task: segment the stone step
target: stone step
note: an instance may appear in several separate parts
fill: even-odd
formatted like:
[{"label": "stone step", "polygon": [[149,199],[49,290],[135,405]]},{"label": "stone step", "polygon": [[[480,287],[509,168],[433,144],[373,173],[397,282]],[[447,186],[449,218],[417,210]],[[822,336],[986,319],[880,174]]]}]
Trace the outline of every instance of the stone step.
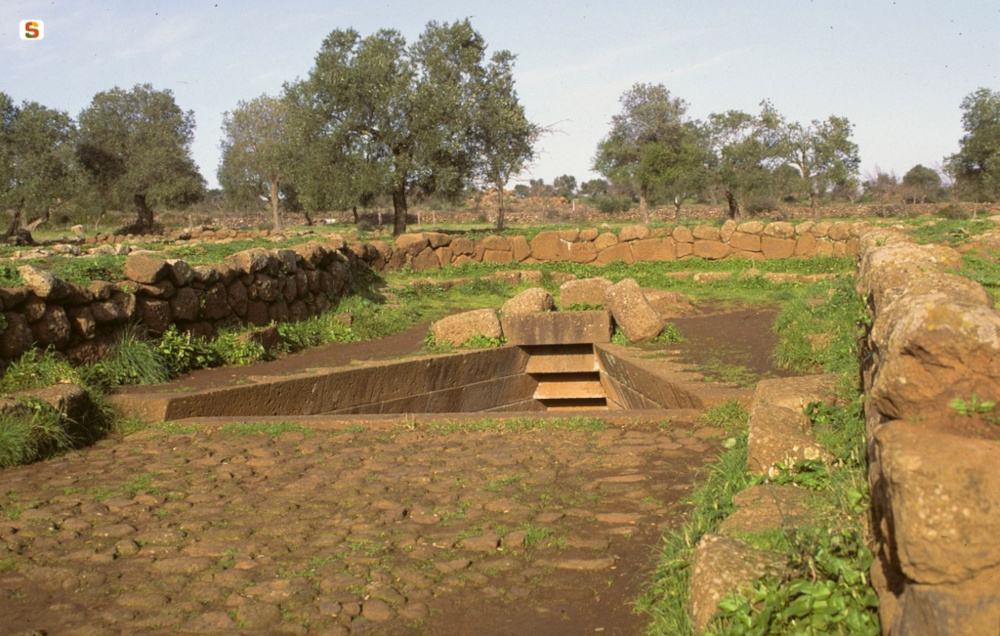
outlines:
[{"label": "stone step", "polygon": [[554,374],[537,376],[538,384],[533,397],[539,400],[564,399],[596,399],[605,397],[604,391],[599,380],[591,374]]},{"label": "stone step", "polygon": [[599,411],[607,411],[609,408],[604,400],[594,399],[596,400],[554,400],[546,402],[546,410],[550,412],[565,412],[588,411],[598,410]]},{"label": "stone step", "polygon": [[[597,372],[599,369],[596,358],[592,351],[578,353],[576,347],[572,347],[566,352],[555,351],[537,352],[531,352],[525,371],[530,374]],[[545,349],[557,349],[556,347]]]}]

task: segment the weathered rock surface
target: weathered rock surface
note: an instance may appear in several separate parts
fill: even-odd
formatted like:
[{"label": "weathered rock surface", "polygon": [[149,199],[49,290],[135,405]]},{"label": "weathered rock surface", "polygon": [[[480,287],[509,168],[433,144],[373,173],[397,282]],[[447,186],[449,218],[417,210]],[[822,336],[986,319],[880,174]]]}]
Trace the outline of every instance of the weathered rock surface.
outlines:
[{"label": "weathered rock surface", "polygon": [[753,548],[749,543],[737,538],[711,534],[705,534],[696,547],[692,566],[689,609],[689,615],[696,631],[702,632],[718,610],[718,604],[727,595],[737,591],[754,580],[769,573],[780,573],[784,563],[774,555]]},{"label": "weathered rock surface", "polygon": [[634,279],[625,279],[608,288],[605,297],[605,305],[612,314],[616,323],[622,330],[627,338],[633,342],[642,342],[655,337],[663,331],[663,323],[659,313],[654,309],[646,299],[641,288]]},{"label": "weathered rock surface", "polygon": [[501,314],[531,313],[536,312],[551,311],[554,307],[554,300],[552,295],[544,289],[538,288],[532,288],[522,292],[505,302],[501,308]]},{"label": "weathered rock surface", "polygon": [[787,408],[777,406],[759,405],[753,411],[749,423],[747,468],[756,474],[775,477],[779,471],[775,464],[781,463],[790,468],[800,461],[817,459],[829,462],[831,455],[814,438],[810,421],[805,415]]},{"label": "weathered rock surface", "polygon": [[442,319],[432,324],[431,329],[437,342],[449,343],[455,346],[459,346],[475,336],[480,335],[491,338],[499,338],[502,334],[501,326],[496,309],[481,309],[452,315]]},{"label": "weathered rock surface", "polygon": [[560,287],[559,295],[561,308],[567,308],[573,306],[601,307],[604,303],[606,293],[613,283],[602,277],[566,281]]}]

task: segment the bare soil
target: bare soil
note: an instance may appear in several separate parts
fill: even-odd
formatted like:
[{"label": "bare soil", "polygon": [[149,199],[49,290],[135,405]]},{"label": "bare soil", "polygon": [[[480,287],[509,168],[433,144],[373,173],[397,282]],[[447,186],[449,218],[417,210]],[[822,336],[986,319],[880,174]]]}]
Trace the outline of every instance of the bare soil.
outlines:
[{"label": "bare soil", "polygon": [[[683,521],[686,499],[706,464],[714,459],[723,432],[683,417],[661,425],[631,424],[596,430],[450,430],[404,421],[356,426],[317,424],[308,430],[268,431],[248,426],[171,423],[43,462],[0,471],[0,634],[40,633],[63,634],[209,633],[214,634],[548,634],[641,634],[647,621],[632,608],[642,585],[652,574],[661,533]],[[195,387],[230,382],[242,375],[271,374],[417,353],[427,328],[424,324],[381,342],[330,346],[254,367],[199,372],[181,381]],[[727,311],[675,321],[687,340],[676,354],[694,360],[702,338],[719,338],[747,353],[762,372],[770,372],[771,312]]]}]

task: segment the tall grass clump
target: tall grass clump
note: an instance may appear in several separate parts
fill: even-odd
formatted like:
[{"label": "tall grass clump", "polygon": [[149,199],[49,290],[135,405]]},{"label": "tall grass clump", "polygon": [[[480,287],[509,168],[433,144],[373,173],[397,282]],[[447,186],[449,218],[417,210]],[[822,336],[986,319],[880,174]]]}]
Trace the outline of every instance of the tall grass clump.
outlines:
[{"label": "tall grass clump", "polygon": [[120,333],[103,358],[91,367],[91,371],[100,384],[105,387],[144,384],[159,384],[170,380],[170,369],[168,363],[158,351],[154,342],[147,337],[143,329],[134,325],[127,325]]}]

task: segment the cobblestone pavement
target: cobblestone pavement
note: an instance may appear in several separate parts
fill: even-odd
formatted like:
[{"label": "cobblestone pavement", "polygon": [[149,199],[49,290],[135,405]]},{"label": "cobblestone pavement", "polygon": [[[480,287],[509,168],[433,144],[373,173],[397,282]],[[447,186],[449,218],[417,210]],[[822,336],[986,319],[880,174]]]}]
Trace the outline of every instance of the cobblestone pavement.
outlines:
[{"label": "cobblestone pavement", "polygon": [[655,547],[664,528],[678,523],[699,468],[715,456],[719,431],[689,422],[598,427],[591,420],[566,420],[563,426],[545,428],[399,424],[311,431],[288,423],[206,427],[169,423],[44,462],[0,471],[0,633],[103,634],[167,633],[266,634],[639,634],[646,621],[630,607],[655,560]]}]

